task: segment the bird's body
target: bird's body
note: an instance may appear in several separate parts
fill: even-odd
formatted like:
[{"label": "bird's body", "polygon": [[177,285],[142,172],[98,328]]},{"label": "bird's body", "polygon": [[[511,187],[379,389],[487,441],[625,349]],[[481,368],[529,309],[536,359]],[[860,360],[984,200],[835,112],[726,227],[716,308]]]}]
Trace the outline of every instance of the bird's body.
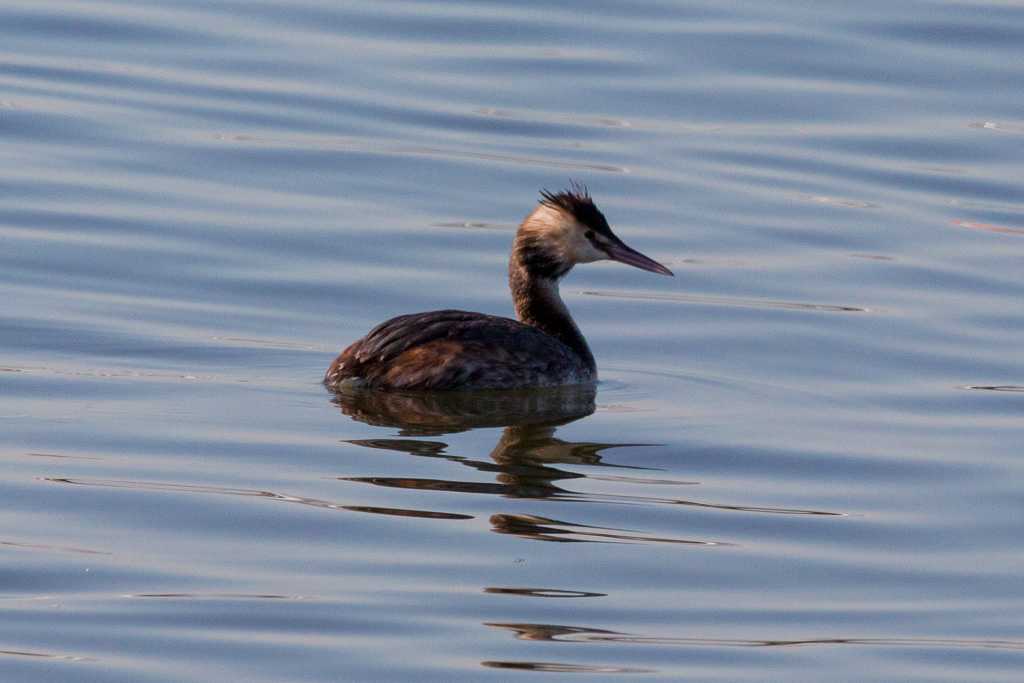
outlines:
[{"label": "bird's body", "polygon": [[509,268],[509,280],[518,320],[472,312],[444,310],[399,316],[382,323],[343,351],[330,366],[323,382],[332,390],[358,387],[397,390],[505,389],[592,383],[598,378],[593,355],[558,294],[558,281],[576,264],[610,258],[654,272],[672,275],[669,270],[625,245],[615,236],[585,190],[576,189],[558,194],[543,193],[541,204],[522,222],[514,242]]},{"label": "bird's body", "polygon": [[346,349],[329,368],[326,379],[327,385],[334,386],[348,377],[353,385],[401,390],[433,390],[459,388],[517,388],[581,383],[593,381],[596,373],[593,367],[571,349],[557,339],[535,328],[512,319],[459,310],[442,310],[400,316],[386,321]]}]

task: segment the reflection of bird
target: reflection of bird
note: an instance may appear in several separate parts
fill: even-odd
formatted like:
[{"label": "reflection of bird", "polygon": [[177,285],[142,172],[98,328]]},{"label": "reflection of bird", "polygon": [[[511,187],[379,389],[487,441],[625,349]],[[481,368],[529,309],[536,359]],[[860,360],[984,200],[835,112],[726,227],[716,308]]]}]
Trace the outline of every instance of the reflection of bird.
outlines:
[{"label": "reflection of bird", "polygon": [[359,421],[372,425],[398,427],[405,436],[439,435],[472,429],[513,425],[562,424],[587,416],[595,410],[596,387],[591,384],[484,392],[453,391],[443,392],[390,392],[347,388],[332,397],[343,413]]},{"label": "reflection of bird", "polygon": [[323,382],[333,391],[354,386],[406,390],[514,388],[590,383],[597,379],[596,365],[592,353],[559,294],[557,282],[577,264],[609,259],[668,276],[669,269],[624,244],[614,233],[584,188],[574,186],[571,190],[558,193],[543,192],[539,205],[522,221],[514,241],[509,268],[509,280],[518,321],[480,313],[446,310],[399,316],[383,323],[344,350],[330,366]]},{"label": "reflection of bird", "polygon": [[495,476],[496,482],[376,477],[358,477],[350,479],[388,487],[490,493],[511,497],[544,498],[571,494],[553,483],[559,480],[580,478],[584,475],[554,466],[560,464],[626,468],[630,467],[603,462],[601,452],[607,449],[641,444],[581,442],[564,441],[555,437],[556,428],[594,412],[596,388],[592,384],[476,393],[472,392],[394,392],[355,390],[338,392],[333,399],[344,413],[359,421],[374,425],[400,427],[402,436],[441,435],[475,428],[505,426],[489,460],[477,460],[447,454],[447,443],[405,438],[380,438],[356,440],[348,442],[365,447],[403,452],[419,456],[444,458]]},{"label": "reflection of bird", "polygon": [[[339,391],[333,398],[344,414],[367,424],[400,428],[403,437],[447,434],[471,429],[505,426],[488,459],[475,459],[449,453],[446,442],[408,438],[374,438],[347,441],[353,445],[446,460],[493,476],[495,481],[481,481],[479,476],[464,478],[432,478],[405,476],[348,476],[341,479],[393,489],[494,495],[507,498],[556,499],[581,501],[648,502],[688,504],[684,501],[581,493],[562,487],[562,482],[587,478],[617,478],[573,471],[575,466],[627,469],[647,468],[606,462],[603,454],[608,449],[652,444],[566,441],[555,436],[557,428],[593,413],[596,386],[587,384],[529,389],[480,392],[394,392],[363,390]],[[537,540],[565,542],[657,542],[691,544],[709,544],[705,541],[659,537],[621,528],[605,527],[521,513],[496,513],[489,516],[493,532]],[[414,511],[386,508],[359,508],[363,511],[413,515]],[[453,519],[450,513],[419,511],[415,515]],[[673,482],[630,478],[635,482],[684,484],[694,482]]]}]

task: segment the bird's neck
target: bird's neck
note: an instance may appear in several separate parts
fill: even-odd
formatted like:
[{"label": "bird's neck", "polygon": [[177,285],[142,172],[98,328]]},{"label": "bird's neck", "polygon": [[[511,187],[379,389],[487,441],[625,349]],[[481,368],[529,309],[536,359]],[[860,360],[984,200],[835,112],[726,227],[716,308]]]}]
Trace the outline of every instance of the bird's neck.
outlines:
[{"label": "bird's neck", "polygon": [[556,338],[573,350],[590,369],[596,369],[595,361],[585,339],[572,318],[559,293],[558,278],[534,274],[523,262],[522,255],[519,251],[514,249],[509,271],[509,279],[516,315],[518,320]]}]

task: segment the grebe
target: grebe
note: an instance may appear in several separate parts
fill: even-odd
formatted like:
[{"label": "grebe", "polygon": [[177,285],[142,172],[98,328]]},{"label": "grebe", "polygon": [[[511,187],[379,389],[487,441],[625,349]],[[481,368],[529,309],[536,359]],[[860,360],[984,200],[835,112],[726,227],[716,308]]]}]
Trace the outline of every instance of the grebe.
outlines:
[{"label": "grebe", "polygon": [[522,221],[513,243],[509,267],[509,282],[518,320],[459,310],[443,310],[399,316],[382,323],[343,351],[330,365],[323,382],[334,391],[360,387],[396,390],[507,389],[593,383],[598,378],[594,357],[559,294],[558,283],[576,264],[608,259],[671,277],[671,270],[626,245],[614,233],[585,188],[574,184],[569,190],[557,193],[542,191],[538,206]]}]

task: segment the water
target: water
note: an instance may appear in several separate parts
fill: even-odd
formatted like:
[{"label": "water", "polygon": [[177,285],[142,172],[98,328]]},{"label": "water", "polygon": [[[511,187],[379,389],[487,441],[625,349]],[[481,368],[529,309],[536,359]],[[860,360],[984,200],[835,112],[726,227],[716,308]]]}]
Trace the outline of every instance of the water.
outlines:
[{"label": "water", "polygon": [[[1024,424],[1024,208],[1020,183],[1024,153],[1024,6],[1011,2],[629,3],[7,2],[0,9],[0,489],[0,678],[6,681],[369,680],[1017,681],[1024,659],[1021,533]],[[335,353],[378,321],[399,313],[450,307],[509,314],[504,268],[512,231],[543,188],[560,189],[572,178],[586,183],[623,238],[676,271],[674,280],[607,263],[573,272],[562,290],[595,352],[603,381],[596,392],[456,399],[334,401],[317,383]]]}]

